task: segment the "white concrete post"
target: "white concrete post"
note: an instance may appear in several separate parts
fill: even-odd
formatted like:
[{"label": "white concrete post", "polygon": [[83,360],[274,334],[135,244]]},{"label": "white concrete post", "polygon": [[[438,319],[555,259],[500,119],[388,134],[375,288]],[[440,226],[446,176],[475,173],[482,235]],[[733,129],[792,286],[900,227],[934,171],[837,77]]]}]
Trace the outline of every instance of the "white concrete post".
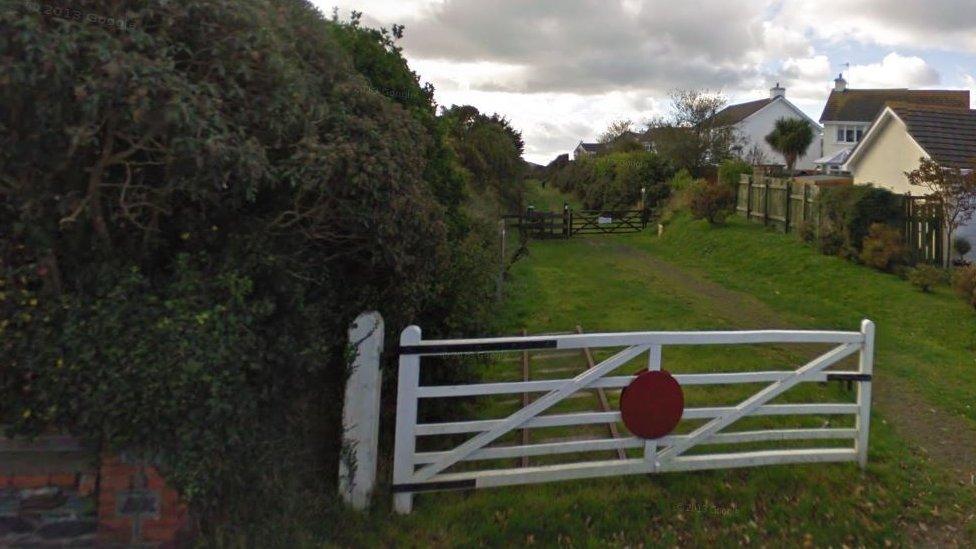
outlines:
[{"label": "white concrete post", "polygon": [[[857,437],[855,446],[858,456],[858,463],[863,470],[867,465],[871,402],[871,392],[873,381],[858,381],[857,395],[858,412],[856,418],[856,427]],[[865,319],[861,325],[861,331],[864,337],[859,359],[859,373],[864,375],[873,376],[873,368],[875,327],[872,321]]]},{"label": "white concrete post", "polygon": [[384,326],[382,316],[377,312],[367,312],[358,316],[348,330],[349,342],[356,354],[346,386],[343,414],[343,437],[339,468],[339,490],[344,500],[357,510],[362,510],[368,507],[376,478],[379,428],[381,379],[380,362],[384,338]]}]

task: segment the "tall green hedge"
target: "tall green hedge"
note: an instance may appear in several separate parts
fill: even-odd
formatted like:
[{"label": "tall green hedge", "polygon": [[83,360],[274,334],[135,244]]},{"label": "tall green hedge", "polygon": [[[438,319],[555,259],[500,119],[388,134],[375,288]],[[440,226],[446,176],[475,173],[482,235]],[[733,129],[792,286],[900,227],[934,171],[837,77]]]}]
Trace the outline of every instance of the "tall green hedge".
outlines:
[{"label": "tall green hedge", "polygon": [[462,213],[463,177],[435,113],[430,89],[421,88],[388,34],[327,20],[305,0],[102,1],[73,2],[80,12],[124,17],[132,24],[124,30],[40,13],[18,2],[0,10],[0,198],[0,420],[10,435],[27,436],[54,428],[151,457],[202,516],[228,515],[235,507],[255,506],[256,495],[294,475],[306,489],[333,478],[339,449],[340,391],[348,359],[344,330],[359,311],[378,308],[386,318],[391,348],[399,328],[416,321],[431,335],[470,333],[482,325],[491,302],[491,253],[486,233]]},{"label": "tall green hedge", "polygon": [[587,209],[625,209],[637,207],[641,198],[641,189],[645,188],[645,198],[649,206],[660,204],[671,194],[665,182],[674,175],[674,167],[668,160],[652,152],[639,151],[606,154],[592,158],[585,157],[569,163],[555,170],[548,181],[565,191],[576,193]]}]

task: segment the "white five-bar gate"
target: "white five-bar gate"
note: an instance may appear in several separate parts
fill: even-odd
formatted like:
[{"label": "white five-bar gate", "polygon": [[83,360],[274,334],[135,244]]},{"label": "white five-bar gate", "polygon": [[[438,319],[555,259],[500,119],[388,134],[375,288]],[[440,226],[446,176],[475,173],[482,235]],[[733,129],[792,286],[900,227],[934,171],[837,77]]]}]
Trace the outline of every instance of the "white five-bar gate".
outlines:
[{"label": "white five-bar gate", "polygon": [[[401,333],[393,485],[396,511],[410,513],[413,493],[421,491],[489,487],[619,475],[795,463],[858,461],[863,468],[867,462],[874,332],[873,322],[864,320],[860,332],[819,331],[642,332],[449,340],[422,340],[420,327],[410,326]],[[492,442],[516,429],[615,423],[621,420],[620,411],[572,413],[542,415],[546,410],[583,389],[620,389],[631,383],[633,376],[611,376],[615,369],[645,354],[649,371],[661,369],[662,346],[774,344],[831,344],[835,347],[793,371],[681,374],[673,376],[682,386],[757,383],[769,384],[736,406],[685,408],[682,419],[709,420],[686,435],[668,435],[658,439],[624,438],[572,441],[489,447]],[[585,348],[624,348],[572,379],[488,383],[444,386],[419,386],[421,357],[493,352]],[[519,394],[529,392],[545,394],[506,418],[463,422],[417,423],[418,400],[465,396]],[[642,458],[585,461],[563,464],[513,468],[444,472],[460,462],[642,448]],[[744,417],[773,415],[855,415],[854,428],[775,429],[719,432]],[[768,404],[772,400],[798,384],[833,380],[857,382],[856,403]],[[802,448],[685,455],[688,450],[699,445],[830,439],[849,442],[836,448]],[[473,437],[448,451],[416,452],[416,437],[473,433]],[[829,367],[858,352],[858,371],[826,371]]]}]

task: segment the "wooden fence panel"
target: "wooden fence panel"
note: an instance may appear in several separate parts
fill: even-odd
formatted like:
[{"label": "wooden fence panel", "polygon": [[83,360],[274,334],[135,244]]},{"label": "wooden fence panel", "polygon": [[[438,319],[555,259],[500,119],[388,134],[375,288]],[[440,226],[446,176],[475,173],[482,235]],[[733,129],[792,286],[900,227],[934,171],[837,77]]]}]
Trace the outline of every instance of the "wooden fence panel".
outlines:
[{"label": "wooden fence panel", "polygon": [[907,244],[919,262],[932,263],[942,263],[945,252],[945,240],[941,220],[940,203],[921,197],[904,196],[905,210],[905,226],[904,231]]},{"label": "wooden fence panel", "polygon": [[767,225],[771,224],[786,232],[795,231],[804,223],[818,223],[816,203],[817,189],[816,184],[770,177],[763,175],[747,175],[742,176],[737,189],[736,204],[736,211],[749,219],[760,221]]},{"label": "wooden fence panel", "polygon": [[[737,188],[736,211],[748,219],[775,226],[785,232],[797,231],[806,224],[812,226],[819,238],[821,226],[819,199],[820,188],[816,183],[783,179],[760,174],[743,174]],[[940,220],[940,205],[923,197],[904,196],[905,204],[905,223],[903,231],[906,244],[920,262],[939,263],[944,256],[946,243]]]}]

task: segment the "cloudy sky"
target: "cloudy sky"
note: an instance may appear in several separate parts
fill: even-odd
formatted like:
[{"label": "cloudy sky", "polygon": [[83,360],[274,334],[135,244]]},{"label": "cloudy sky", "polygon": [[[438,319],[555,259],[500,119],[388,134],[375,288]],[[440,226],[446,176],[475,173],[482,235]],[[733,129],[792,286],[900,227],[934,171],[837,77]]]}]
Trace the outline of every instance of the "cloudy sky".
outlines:
[{"label": "cloudy sky", "polygon": [[976,89],[976,11],[969,0],[315,0],[327,14],[336,6],[345,19],[351,10],[363,11],[365,25],[377,27],[398,23],[407,26],[401,45],[411,66],[423,80],[434,84],[439,105],[471,104],[483,111],[505,114],[524,135],[527,159],[542,164],[573,148],[579,140],[593,140],[611,120],[630,119],[639,122],[667,111],[669,90],[697,88],[723,92],[733,103],[763,98],[777,81],[787,88],[787,97],[816,120],[838,72],[843,71],[852,88],[889,87]]}]

